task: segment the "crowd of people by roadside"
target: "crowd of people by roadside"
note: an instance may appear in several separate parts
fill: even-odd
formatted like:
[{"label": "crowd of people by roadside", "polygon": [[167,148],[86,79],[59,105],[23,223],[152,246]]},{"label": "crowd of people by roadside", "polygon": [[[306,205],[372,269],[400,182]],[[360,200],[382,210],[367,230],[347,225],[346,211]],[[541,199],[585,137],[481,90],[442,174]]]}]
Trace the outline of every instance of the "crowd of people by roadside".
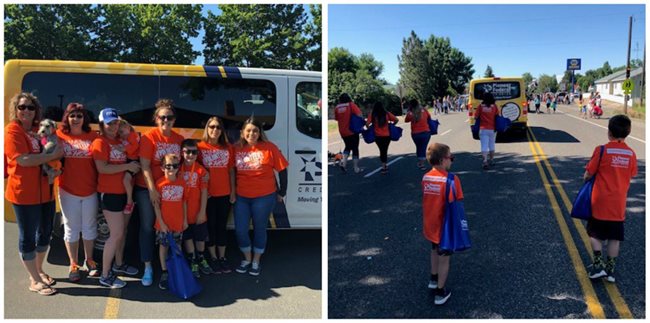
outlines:
[{"label": "crowd of people by roadside", "polygon": [[[99,114],[99,132],[93,131],[88,111],[82,104],[74,102],[67,105],[56,133],[56,149],[51,152],[43,151],[39,134],[44,122],[41,105],[36,97],[29,93],[19,93],[11,99],[9,107],[10,119],[5,129],[5,154],[8,178],[5,197],[12,205],[19,231],[19,254],[30,278],[29,290],[42,295],[55,295],[55,280],[45,272],[43,265],[50,244],[56,197],[62,213],[65,245],[69,260],[69,282],[79,282],[84,276],[99,277],[99,284],[109,288],[123,288],[126,284],[119,275],[136,276],[141,270],[125,262],[125,248],[138,248],[143,267],[142,286],[153,285],[153,265],[155,242],[160,245],[158,252],[162,269],[158,285],[159,289],[167,289],[167,276],[165,264],[166,243],[164,238],[169,231],[183,246],[194,276],[228,273],[233,270],[226,257],[226,225],[234,204],[234,221],[237,240],[243,259],[235,271],[256,276],[261,272],[260,262],[267,243],[266,229],[270,213],[276,203],[283,200],[287,189],[287,161],[275,144],[268,140],[261,124],[252,117],[244,122],[239,140],[229,143],[221,118],[215,116],[207,119],[201,140],[185,138],[173,129],[177,116],[172,99],[161,99],[156,102],[152,121],[156,126],[140,136],[129,123],[118,115],[118,110],[106,106]],[[108,223],[110,235],[104,246],[101,266],[93,257],[94,242],[97,237],[97,219],[100,209]],[[137,246],[124,246],[130,218],[135,210],[140,218]],[[50,184],[41,167],[54,161],[62,161],[55,184]],[[84,248],[84,262],[78,260],[79,239]],[[249,237],[249,224],[252,218],[253,240]],[[279,185],[274,179],[277,172],[280,179]]]}]

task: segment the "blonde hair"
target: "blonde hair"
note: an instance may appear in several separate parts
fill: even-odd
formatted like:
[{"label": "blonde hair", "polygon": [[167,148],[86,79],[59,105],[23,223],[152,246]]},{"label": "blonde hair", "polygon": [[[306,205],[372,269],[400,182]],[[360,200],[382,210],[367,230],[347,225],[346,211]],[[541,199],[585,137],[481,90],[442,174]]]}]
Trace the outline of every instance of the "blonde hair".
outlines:
[{"label": "blonde hair", "polygon": [[434,166],[442,164],[442,160],[448,155],[450,151],[450,147],[444,144],[440,143],[431,143],[427,148],[426,154],[426,158],[429,163]]},{"label": "blonde hair", "polygon": [[208,135],[208,131],[210,123],[216,120],[221,128],[221,132],[220,135],[217,139],[217,143],[222,146],[227,146],[229,142],[229,141],[226,135],[226,131],[224,125],[222,121],[219,117],[215,116],[214,116],[210,118],[209,118],[205,125],[203,134],[202,139],[203,142],[209,142],[210,139]]},{"label": "blonde hair", "polygon": [[162,160],[163,161],[162,166],[170,162],[172,163],[177,162],[175,163],[180,163],[180,157],[176,154],[170,153],[163,156]]},{"label": "blonde hair", "polygon": [[24,92],[20,92],[22,93],[17,94],[10,100],[9,109],[9,119],[13,121],[19,121],[17,115],[17,108],[19,104],[20,99],[25,99],[30,101],[36,107],[35,114],[33,121],[33,126],[38,126],[41,120],[42,114],[42,109],[41,105],[36,96],[30,93]]}]

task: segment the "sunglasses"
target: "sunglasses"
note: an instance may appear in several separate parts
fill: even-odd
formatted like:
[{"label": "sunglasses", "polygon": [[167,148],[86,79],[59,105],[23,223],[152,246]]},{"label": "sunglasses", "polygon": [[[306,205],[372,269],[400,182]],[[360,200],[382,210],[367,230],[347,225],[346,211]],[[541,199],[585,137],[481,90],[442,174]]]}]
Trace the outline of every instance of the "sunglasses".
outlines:
[{"label": "sunglasses", "polygon": [[216,129],[220,130],[223,128],[219,125],[209,125],[208,128],[211,129]]},{"label": "sunglasses", "polygon": [[194,155],[198,154],[198,149],[184,149],[183,152],[185,154],[192,155]]},{"label": "sunglasses", "polygon": [[454,162],[454,156],[452,155],[448,157],[443,157],[447,159],[448,159],[452,162]]},{"label": "sunglasses", "polygon": [[83,119],[83,114],[70,114],[68,117],[72,119]]},{"label": "sunglasses", "polygon": [[177,118],[176,117],[175,115],[166,115],[162,116],[157,116],[157,118],[163,121],[173,121]]},{"label": "sunglasses", "polygon": [[18,110],[23,111],[26,109],[30,111],[34,111],[36,110],[36,106],[34,105],[18,105],[17,108]]},{"label": "sunglasses", "polygon": [[163,169],[169,170],[178,169],[180,164],[176,163],[174,164],[167,164],[163,166],[165,168]]}]

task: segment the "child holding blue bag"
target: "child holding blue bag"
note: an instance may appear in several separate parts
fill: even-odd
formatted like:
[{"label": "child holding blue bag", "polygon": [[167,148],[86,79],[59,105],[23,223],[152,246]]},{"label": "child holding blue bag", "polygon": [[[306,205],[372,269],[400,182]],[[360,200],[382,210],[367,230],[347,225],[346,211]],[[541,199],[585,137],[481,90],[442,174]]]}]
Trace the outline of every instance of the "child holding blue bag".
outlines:
[{"label": "child holding blue bag", "polygon": [[[422,180],[423,198],[423,231],[425,238],[431,242],[432,248],[430,253],[431,257],[431,274],[428,288],[434,290],[435,296],[435,305],[444,305],[451,295],[450,290],[445,287],[446,282],[449,272],[451,251],[439,249],[445,211],[445,198],[449,199],[452,195],[451,188],[447,193],[446,188],[448,173],[454,159],[449,146],[439,143],[432,143],[427,147],[426,156],[428,162],[433,166],[431,170],[425,174]],[[463,200],[463,195],[460,180],[455,174],[454,179],[457,200]]]},{"label": "child holding blue bag", "polygon": [[[624,226],[627,195],[631,180],[637,173],[637,159],[634,151],[625,142],[625,138],[631,133],[631,121],[626,115],[616,115],[609,120],[608,129],[609,142],[605,145],[601,156],[601,146],[596,147],[584,173],[584,181],[589,180],[592,176],[596,176],[593,187],[591,198],[592,216],[587,221],[587,232],[590,238],[592,248],[594,253],[593,262],[589,269],[589,278],[594,279],[605,277],[610,282],[615,283],[615,267],[620,248],[620,242],[624,240]],[[602,257],[603,241],[607,241],[607,261]]]}]

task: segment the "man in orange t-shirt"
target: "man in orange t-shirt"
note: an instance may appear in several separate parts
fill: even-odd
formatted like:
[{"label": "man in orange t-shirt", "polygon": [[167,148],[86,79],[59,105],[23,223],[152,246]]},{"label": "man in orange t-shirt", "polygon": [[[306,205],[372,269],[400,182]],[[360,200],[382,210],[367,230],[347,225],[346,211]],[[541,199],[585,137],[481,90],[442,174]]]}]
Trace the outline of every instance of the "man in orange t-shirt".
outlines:
[{"label": "man in orange t-shirt", "polygon": [[[434,289],[435,295],[435,304],[440,305],[444,304],[452,293],[444,287],[448,276],[450,259],[451,252],[439,249],[445,208],[445,195],[449,201],[454,198],[450,191],[446,193],[446,184],[449,170],[454,159],[451,153],[449,146],[439,143],[433,143],[427,147],[426,157],[428,161],[433,167],[429,172],[425,174],[422,180],[423,198],[423,231],[425,238],[432,242],[431,259],[431,275],[428,288]],[[459,201],[464,198],[461,186],[460,179],[454,174],[456,197]]]},{"label": "man in orange t-shirt", "polygon": [[355,173],[358,173],[362,170],[358,167],[359,151],[359,134],[353,133],[350,129],[350,120],[352,113],[358,116],[362,116],[362,113],[358,106],[353,103],[350,97],[347,93],[342,93],[339,98],[339,104],[335,107],[334,112],[335,118],[338,123],[338,130],[345,144],[345,147],[343,151],[343,158],[341,162],[341,169],[345,174],[347,159],[352,150],[352,159]]},{"label": "man in orange t-shirt", "polygon": [[[637,176],[637,161],[635,152],[625,143],[625,139],[631,132],[631,121],[626,115],[616,115],[609,120],[608,129],[608,137],[610,141],[604,145],[602,157],[600,157],[601,146],[596,147],[588,164],[584,176],[585,181],[596,175],[591,197],[592,216],[587,223],[587,230],[594,254],[594,261],[589,271],[589,277],[593,279],[604,277],[610,282],[615,282],[614,270],[620,247],[620,242],[624,240],[624,225],[627,194],[632,177]],[[603,241],[608,241],[607,246],[608,259],[605,263],[602,253]]]}]

